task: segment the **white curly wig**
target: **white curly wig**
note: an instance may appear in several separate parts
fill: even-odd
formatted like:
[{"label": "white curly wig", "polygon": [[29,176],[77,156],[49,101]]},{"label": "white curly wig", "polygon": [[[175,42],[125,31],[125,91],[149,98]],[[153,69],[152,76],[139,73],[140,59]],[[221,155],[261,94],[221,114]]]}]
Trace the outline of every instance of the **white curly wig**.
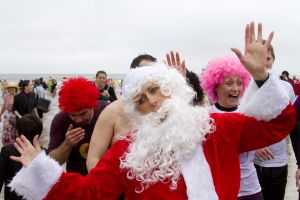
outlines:
[{"label": "white curly wig", "polygon": [[176,69],[168,67],[164,64],[160,63],[161,64],[155,64],[151,66],[146,66],[138,68],[132,69],[130,71],[124,80],[122,90],[122,99],[124,103],[124,111],[130,118],[132,123],[134,123],[136,119],[140,117],[140,113],[136,109],[136,107],[134,103],[134,99],[139,95],[141,91],[143,86],[147,83],[154,83],[160,86],[160,90],[163,95],[181,98],[182,102],[191,103],[193,99],[196,94],[193,89],[189,86],[184,78]]},{"label": "white curly wig", "polygon": [[[191,105],[192,100],[195,94],[191,87],[189,87],[185,80],[175,69],[156,64],[155,66],[138,68],[131,70],[124,81],[123,90],[124,112],[128,115],[131,125],[135,130],[130,138],[123,137],[130,140],[130,144],[126,153],[120,159],[120,168],[128,170],[127,175],[127,179],[135,179],[141,183],[135,192],[141,192],[152,184],[159,181],[166,183],[170,183],[170,189],[175,190],[181,174],[181,169],[178,161],[190,156],[196,145],[205,140],[205,135],[214,131],[214,126],[208,112],[205,108],[195,107]],[[135,105],[134,100],[140,93],[143,86],[150,82],[159,85],[161,94],[172,97],[164,101],[161,107],[156,111],[146,115],[141,115]],[[165,116],[167,112],[167,118],[161,123],[161,115]]]}]

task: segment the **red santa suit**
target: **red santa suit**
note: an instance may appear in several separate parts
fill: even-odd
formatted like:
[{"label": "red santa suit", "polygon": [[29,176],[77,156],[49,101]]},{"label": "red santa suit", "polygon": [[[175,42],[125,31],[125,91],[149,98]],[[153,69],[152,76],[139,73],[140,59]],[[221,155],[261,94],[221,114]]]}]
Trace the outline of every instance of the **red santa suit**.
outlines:
[{"label": "red santa suit", "polygon": [[[217,193],[219,200],[236,200],[239,189],[240,174],[239,163],[239,153],[258,149],[279,141],[288,135],[295,123],[295,115],[293,107],[289,104],[288,95],[277,85],[275,78],[271,77],[260,89],[254,84],[245,95],[245,101],[240,105],[241,111],[246,114],[232,113],[220,114],[216,113],[211,115],[216,127],[216,131],[207,136],[207,140],[202,143],[203,151],[210,168],[216,193]],[[176,191],[169,188],[169,182],[164,183],[160,182],[151,185],[140,194],[135,191],[141,184],[135,180],[129,180],[125,170],[120,170],[120,158],[125,153],[130,143],[126,140],[120,140],[114,144],[93,170],[85,177],[78,174],[64,173],[55,161],[51,160],[44,153],[40,153],[32,162],[28,167],[22,169],[11,182],[10,187],[20,194],[30,199],[41,199],[45,197],[50,200],[61,199],[98,199],[113,200],[117,198],[121,192],[125,192],[126,200],[137,199],[141,200],[152,199],[172,199],[176,200],[191,199],[188,195],[188,190],[197,190],[197,188],[193,188],[192,180],[188,179],[183,175],[179,181]]]}]

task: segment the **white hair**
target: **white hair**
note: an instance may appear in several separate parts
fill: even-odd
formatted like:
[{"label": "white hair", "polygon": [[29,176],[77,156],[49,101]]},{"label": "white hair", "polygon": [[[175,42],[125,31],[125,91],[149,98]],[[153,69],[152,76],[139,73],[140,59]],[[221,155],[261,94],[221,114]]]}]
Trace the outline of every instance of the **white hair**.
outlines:
[{"label": "white hair", "polygon": [[140,68],[131,69],[129,73],[124,80],[122,91],[122,99],[124,103],[123,110],[129,117],[132,127],[136,126],[135,122],[139,120],[142,115],[136,110],[136,106],[133,100],[135,98],[140,94],[143,86],[147,83],[153,83],[159,85],[161,93],[165,96],[176,96],[182,98],[183,101],[190,103],[194,98],[196,94],[194,90],[188,85],[186,81],[183,77],[176,69],[168,67],[163,64],[154,64],[156,65],[140,67]]},{"label": "white hair", "polygon": [[[196,146],[198,144],[205,140],[205,135],[214,131],[214,126],[210,117],[207,109],[198,107],[193,107],[190,103],[194,97],[194,93],[180,74],[175,70],[164,67],[160,69],[144,69],[144,67],[128,75],[132,78],[125,83],[125,94],[123,94],[124,106],[124,110],[130,117],[130,122],[136,130],[130,138],[131,142],[126,153],[120,159],[120,168],[128,170],[127,175],[127,179],[135,179],[140,182],[140,186],[136,188],[136,192],[141,192],[152,184],[158,182],[170,183],[170,189],[176,190],[181,171],[178,161],[185,158],[189,157]],[[141,115],[134,106],[133,98],[140,93],[142,86],[149,82],[159,84],[162,93],[167,96],[170,96],[157,111],[146,115]]]}]

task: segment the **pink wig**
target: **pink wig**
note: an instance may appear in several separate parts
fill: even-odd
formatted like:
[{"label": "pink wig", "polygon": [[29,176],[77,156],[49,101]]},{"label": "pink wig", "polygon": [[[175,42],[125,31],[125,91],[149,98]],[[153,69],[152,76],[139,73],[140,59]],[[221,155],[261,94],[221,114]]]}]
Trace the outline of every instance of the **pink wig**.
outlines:
[{"label": "pink wig", "polygon": [[241,93],[241,97],[242,96],[246,88],[249,84],[251,79],[251,77],[248,71],[246,70],[237,57],[231,56],[224,56],[226,57],[222,57],[211,60],[208,64],[206,68],[200,78],[201,85],[204,91],[206,92],[210,99],[213,103],[217,102],[218,96],[217,98],[217,94],[215,90],[220,83],[223,83],[224,79],[228,76],[238,76],[242,78],[243,84],[243,89]]},{"label": "pink wig", "polygon": [[91,108],[95,108],[97,105],[97,99],[99,98],[100,94],[99,90],[97,88],[93,83],[93,82],[89,80],[82,77],[78,77],[76,78],[71,78],[67,81],[64,82],[59,93],[59,107],[61,111],[69,113],[77,112],[81,110],[82,109]]}]

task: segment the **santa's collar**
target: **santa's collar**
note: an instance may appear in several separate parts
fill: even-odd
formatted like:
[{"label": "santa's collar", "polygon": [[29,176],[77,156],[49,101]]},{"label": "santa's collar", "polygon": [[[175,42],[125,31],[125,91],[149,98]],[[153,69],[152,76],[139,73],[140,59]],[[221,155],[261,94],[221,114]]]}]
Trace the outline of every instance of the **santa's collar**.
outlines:
[{"label": "santa's collar", "polygon": [[216,193],[214,185],[210,168],[206,159],[203,151],[202,144],[198,144],[190,158],[183,159],[179,161],[180,165],[182,174],[183,175],[187,190],[187,195],[189,200],[218,200],[218,197]]}]

